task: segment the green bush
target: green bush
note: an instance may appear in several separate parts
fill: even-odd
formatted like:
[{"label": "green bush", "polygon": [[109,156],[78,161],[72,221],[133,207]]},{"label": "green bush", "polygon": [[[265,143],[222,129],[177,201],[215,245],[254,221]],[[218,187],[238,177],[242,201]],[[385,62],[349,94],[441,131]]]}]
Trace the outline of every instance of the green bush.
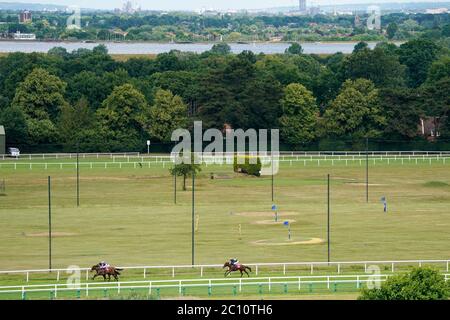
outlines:
[{"label": "green bush", "polygon": [[382,284],[380,288],[369,289],[365,288],[363,289],[359,300],[448,300],[450,297],[450,283],[445,281],[445,277],[437,271],[430,268],[416,268],[409,273],[402,274],[390,277],[387,281]]},{"label": "green bush", "polygon": [[[234,159],[234,172],[242,173],[259,177],[261,174],[261,167],[262,167],[260,158],[256,156],[256,164],[254,160],[255,157],[252,157],[248,155],[242,156],[236,156],[235,154]],[[238,163],[238,159],[239,157],[240,162],[244,162],[242,163]],[[242,159],[243,158],[246,160],[242,161]],[[254,161],[250,161],[251,158]]]}]

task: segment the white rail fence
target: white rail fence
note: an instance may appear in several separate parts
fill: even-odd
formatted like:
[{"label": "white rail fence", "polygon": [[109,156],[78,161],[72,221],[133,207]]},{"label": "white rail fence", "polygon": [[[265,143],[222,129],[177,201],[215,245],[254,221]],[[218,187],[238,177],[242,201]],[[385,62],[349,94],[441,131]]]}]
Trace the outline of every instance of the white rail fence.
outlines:
[{"label": "white rail fence", "polygon": [[[45,159],[72,159],[77,157],[77,153],[44,153],[42,154],[21,154],[18,159]],[[108,158],[119,157],[136,156],[140,156],[140,152],[126,152],[122,153],[78,153],[78,157],[82,159],[89,158]],[[14,159],[15,158],[5,154],[0,155],[0,160]]]},{"label": "white rail fence", "polygon": [[[309,157],[313,156],[320,157],[333,157],[340,156],[344,157],[357,156],[359,157],[368,155],[372,157],[376,156],[393,157],[402,157],[411,156],[415,157],[420,156],[428,157],[432,156],[437,157],[450,157],[450,151],[367,151],[281,151],[276,153],[282,157]],[[139,152],[125,152],[121,153],[78,153],[78,157],[81,159],[97,158],[95,159],[108,158],[125,158],[133,157],[156,158],[163,158],[170,159],[171,155],[169,154],[142,154]],[[74,159],[77,157],[77,153],[42,153],[40,154],[21,154],[17,160],[48,159]],[[237,153],[228,152],[218,152],[214,153],[196,153],[196,156],[233,157],[232,156]],[[0,156],[0,160],[6,160],[17,159],[15,158],[4,154]],[[253,155],[262,155],[265,153],[248,152]],[[269,156],[271,152],[264,152]]]},{"label": "white rail fence", "polygon": [[[26,299],[26,293],[39,292],[46,292],[50,293],[52,298],[57,298],[59,293],[67,291],[76,291],[79,297],[83,291],[85,296],[89,298],[89,293],[95,291],[103,290],[106,296],[107,291],[114,291],[118,294],[127,289],[136,290],[140,290],[144,289],[150,296],[155,289],[159,296],[160,290],[166,288],[178,288],[178,295],[184,295],[187,288],[208,288],[207,295],[212,295],[213,288],[222,287],[233,287],[235,294],[242,291],[243,287],[254,286],[259,286],[259,293],[262,293],[262,286],[267,286],[267,291],[271,293],[273,286],[280,285],[284,286],[284,292],[288,294],[288,286],[294,286],[299,291],[306,286],[309,286],[309,291],[312,292],[312,285],[321,285],[329,290],[337,291],[338,284],[346,284],[355,285],[355,289],[359,289],[365,284],[377,285],[387,280],[393,274],[371,274],[367,275],[333,275],[311,276],[269,277],[243,278],[237,278],[191,279],[169,280],[139,281],[113,282],[98,282],[82,283],[30,285],[24,286],[0,286],[0,294],[21,293],[22,299]],[[450,280],[450,274],[443,274],[445,281]]]},{"label": "white rail fence", "polygon": [[[284,274],[285,276],[290,269],[301,268],[307,269],[312,276],[319,267],[333,267],[339,275],[346,269],[344,268],[357,267],[363,268],[366,273],[369,266],[373,265],[389,267],[390,271],[393,273],[398,269],[402,267],[432,265],[442,269],[441,271],[449,272],[450,260],[398,260],[394,261],[391,260],[387,261],[353,261],[329,262],[298,262],[276,263],[255,263],[245,264],[251,267],[258,277],[261,269],[268,268],[276,268]],[[163,270],[170,273],[174,279],[178,270],[182,270],[193,271],[201,277],[203,277],[206,270],[213,268],[221,269],[224,265],[214,264],[209,265],[184,265],[162,266],[142,266],[118,267],[125,270],[138,270],[145,280],[156,270]],[[27,283],[29,282],[32,274],[45,274],[54,273],[58,282],[63,274],[73,273],[73,269],[63,268],[56,269],[16,270],[4,271],[0,271],[0,277],[3,275],[24,275]],[[90,268],[78,268],[79,272],[85,272],[85,280],[89,281]]]},{"label": "white rail fence", "polygon": [[[83,161],[78,164],[80,168],[86,168],[90,169],[99,168],[109,169],[135,168],[150,168],[153,166],[171,167],[174,163],[170,159],[164,160],[164,157],[156,157],[151,160],[150,158],[134,159],[127,158],[127,161],[101,161],[89,162]],[[282,157],[277,161],[291,166],[295,163],[299,163],[304,166],[343,165],[364,165],[367,160],[363,157],[351,156],[347,157],[339,156],[325,156],[322,158],[314,158],[312,155],[307,158],[297,156],[292,158]],[[418,165],[421,164],[450,164],[450,157],[429,156],[429,157],[422,156],[392,157],[370,157],[368,160],[370,165],[384,164],[382,165],[399,164],[403,165],[408,164]],[[69,169],[77,167],[77,162],[8,162],[0,163],[0,168],[17,170],[23,168],[31,170],[36,169]],[[227,161],[222,161],[217,158],[203,161],[205,165],[228,165]],[[266,163],[270,163],[269,159]]]}]

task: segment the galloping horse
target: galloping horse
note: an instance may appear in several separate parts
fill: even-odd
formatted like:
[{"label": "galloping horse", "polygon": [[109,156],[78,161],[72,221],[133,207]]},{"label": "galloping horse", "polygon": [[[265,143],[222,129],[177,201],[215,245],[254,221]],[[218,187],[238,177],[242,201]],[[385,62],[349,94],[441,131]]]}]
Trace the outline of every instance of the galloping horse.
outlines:
[{"label": "galloping horse", "polygon": [[111,276],[113,276],[117,282],[119,279],[120,271],[124,270],[110,266],[106,268],[101,268],[99,264],[96,265],[94,265],[91,269],[91,271],[95,271],[96,273],[93,277],[92,279],[94,280],[97,276],[103,276],[105,282],[106,280],[106,276],[108,276],[108,281],[112,280],[111,279]]},{"label": "galloping horse", "polygon": [[248,272],[246,271],[247,269],[251,272],[252,272],[251,268],[242,264],[233,265],[232,266],[228,260],[224,265],[223,268],[228,268],[224,275],[226,277],[231,273],[233,272],[240,271],[242,277],[244,272],[246,273],[248,277],[250,276]]}]

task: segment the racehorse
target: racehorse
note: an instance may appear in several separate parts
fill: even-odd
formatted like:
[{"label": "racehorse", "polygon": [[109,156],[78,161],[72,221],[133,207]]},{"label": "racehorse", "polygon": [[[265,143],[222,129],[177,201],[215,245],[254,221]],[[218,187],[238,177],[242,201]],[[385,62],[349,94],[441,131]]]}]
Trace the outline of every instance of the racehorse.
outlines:
[{"label": "racehorse", "polygon": [[117,282],[119,279],[120,271],[124,270],[123,269],[117,268],[110,266],[105,268],[101,268],[99,264],[92,266],[91,271],[95,271],[97,273],[93,276],[93,280],[98,276],[103,276],[105,282],[106,280],[106,276],[108,276],[108,281],[110,281],[112,276],[114,277]]},{"label": "racehorse", "polygon": [[228,268],[224,275],[226,277],[231,273],[233,272],[240,271],[242,277],[244,272],[246,273],[248,277],[250,276],[248,272],[245,270],[250,270],[248,271],[252,272],[251,268],[242,264],[233,265],[228,261],[224,264],[223,268]]}]

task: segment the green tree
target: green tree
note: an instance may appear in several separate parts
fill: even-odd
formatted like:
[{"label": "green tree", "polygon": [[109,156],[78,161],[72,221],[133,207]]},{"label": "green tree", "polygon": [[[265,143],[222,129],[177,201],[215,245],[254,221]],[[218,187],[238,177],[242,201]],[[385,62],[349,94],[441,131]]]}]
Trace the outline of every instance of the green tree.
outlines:
[{"label": "green tree", "polygon": [[93,134],[96,130],[96,122],[95,113],[90,108],[86,98],[82,97],[74,106],[67,105],[62,108],[58,121],[58,129],[61,141],[67,148],[73,151],[78,146],[82,150],[89,150],[90,144],[94,144],[98,140],[88,141],[93,138]]},{"label": "green tree", "polygon": [[5,127],[7,144],[24,144],[27,140],[27,124],[25,116],[20,108],[12,106],[5,108],[1,110],[0,115],[0,124]]},{"label": "green tree", "polygon": [[160,89],[155,93],[154,103],[150,109],[149,133],[152,138],[156,138],[158,141],[165,142],[171,142],[171,135],[173,131],[179,128],[185,128],[187,121],[188,110],[186,105],[180,97],[167,90]]},{"label": "green tree", "polygon": [[384,135],[390,138],[409,139],[416,137],[418,133],[417,127],[419,123],[420,116],[422,113],[420,102],[420,98],[415,89],[407,88],[387,88],[380,91],[380,95],[381,107],[386,118],[386,123],[384,131]]},{"label": "green tree", "polygon": [[24,113],[27,124],[29,144],[51,144],[56,142],[58,138],[58,133],[55,122],[61,109],[68,104],[64,98],[66,83],[56,76],[52,75],[47,71],[41,68],[37,68],[32,71],[18,87],[12,103],[13,106],[18,108]]},{"label": "green tree", "polygon": [[442,275],[436,270],[429,268],[416,268],[408,273],[392,276],[382,283],[380,288],[376,288],[370,289],[364,288],[361,293],[359,300],[448,300],[450,297],[450,283],[446,282],[444,276]]},{"label": "green tree", "polygon": [[415,39],[407,42],[401,45],[398,51],[399,53],[399,61],[407,67],[408,84],[412,87],[418,87],[426,80],[430,66],[436,58],[438,53],[439,48],[433,41],[425,39]]},{"label": "green tree", "polygon": [[281,135],[283,140],[291,144],[296,145],[309,142],[315,138],[316,133],[317,121],[319,110],[317,106],[316,101],[312,93],[300,84],[294,83],[287,86],[284,91],[284,96],[281,101],[281,105],[283,114],[279,119]]},{"label": "green tree", "polygon": [[303,50],[302,46],[298,43],[292,43],[289,48],[288,47],[285,51],[286,54],[290,54],[299,55],[303,53]]},{"label": "green tree", "polygon": [[388,86],[392,87],[404,85],[405,70],[405,66],[401,65],[397,55],[391,54],[387,52],[381,47],[378,47],[372,50],[368,49],[359,50],[353,53],[344,59],[341,69],[341,79],[353,79],[364,78],[373,81],[378,86]]},{"label": "green tree", "polygon": [[201,171],[201,167],[199,164],[195,164],[193,160],[192,163],[188,164],[185,163],[177,164],[169,170],[172,176],[182,176],[183,178],[183,191],[187,191],[186,184],[186,179],[194,174],[196,174]]},{"label": "green tree", "polygon": [[353,53],[357,53],[358,51],[365,50],[369,49],[368,44],[366,42],[362,41],[358,43],[354,46],[354,48]]},{"label": "green tree", "polygon": [[231,53],[231,47],[226,43],[217,43],[219,44],[214,44],[211,49],[210,52],[215,54],[226,55],[230,53]]},{"label": "green tree", "polygon": [[432,84],[437,82],[446,77],[450,77],[450,56],[444,56],[434,62],[433,62],[429,70],[427,80],[426,79],[427,84]]},{"label": "green tree", "polygon": [[67,103],[64,98],[66,87],[66,83],[56,76],[52,75],[44,69],[40,68],[36,68],[31,72],[19,86],[16,91],[12,104],[18,107],[24,112],[27,117],[40,120],[50,119],[51,120],[55,120],[61,108]]},{"label": "green tree", "polygon": [[144,127],[148,122],[148,112],[146,100],[142,93],[137,90],[130,84],[126,84],[121,86],[116,87],[110,95],[104,101],[101,108],[97,110],[97,117],[99,121],[102,136],[104,137],[106,143],[114,150],[136,150],[141,144],[144,131]]},{"label": "green tree", "polygon": [[385,124],[386,120],[381,110],[379,102],[379,93],[372,81],[364,79],[359,79],[355,80],[347,80],[344,84],[339,94],[326,111],[324,115],[326,134],[341,136],[351,136],[359,138],[366,137],[375,137],[380,134]]},{"label": "green tree", "polygon": [[398,25],[394,22],[393,22],[389,24],[386,30],[387,35],[389,39],[393,39],[398,31]]}]

